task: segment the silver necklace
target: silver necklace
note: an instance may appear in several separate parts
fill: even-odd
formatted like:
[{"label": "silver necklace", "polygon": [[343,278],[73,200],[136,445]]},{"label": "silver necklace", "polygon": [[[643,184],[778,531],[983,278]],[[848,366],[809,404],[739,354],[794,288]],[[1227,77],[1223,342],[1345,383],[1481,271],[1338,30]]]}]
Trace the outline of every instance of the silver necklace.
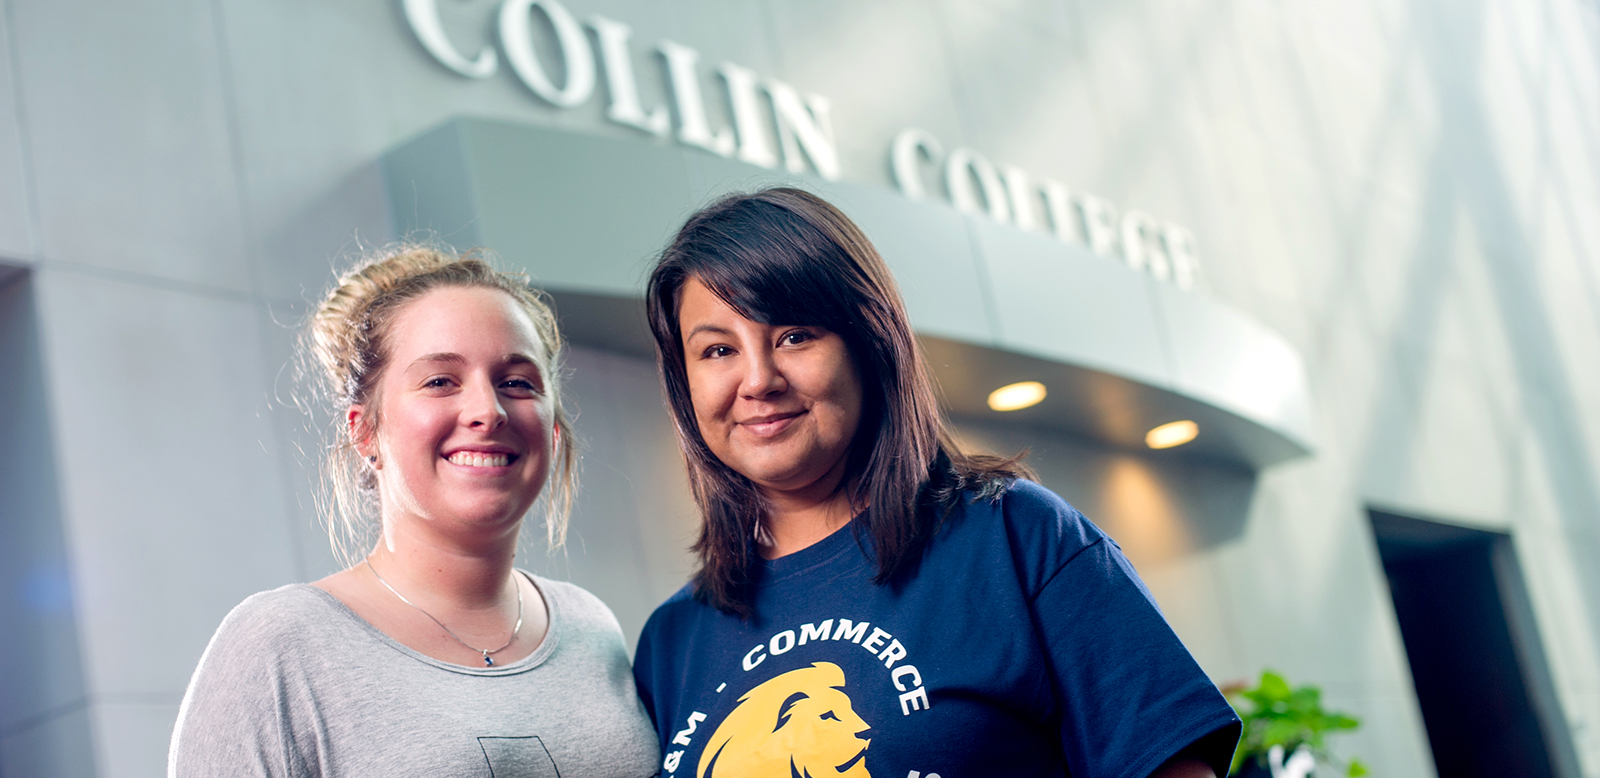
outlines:
[{"label": "silver necklace", "polygon": [[492,650],[474,647],[463,640],[439,620],[401,594],[380,575],[370,563],[370,556],[363,561],[380,583],[404,603],[424,614],[457,642],[470,650],[481,653],[487,666],[494,666],[492,655],[506,649],[515,640],[523,622],[523,598],[520,584],[516,584],[517,596],[517,618],[511,634],[506,643]]}]

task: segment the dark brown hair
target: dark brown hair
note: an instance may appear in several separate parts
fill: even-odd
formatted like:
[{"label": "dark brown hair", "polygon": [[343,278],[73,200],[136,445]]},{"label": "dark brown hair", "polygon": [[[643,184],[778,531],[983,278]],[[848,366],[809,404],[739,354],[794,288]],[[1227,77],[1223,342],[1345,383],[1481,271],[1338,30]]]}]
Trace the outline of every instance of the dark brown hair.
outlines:
[{"label": "dark brown hair", "polygon": [[646,301],[666,395],[687,460],[691,490],[704,519],[695,550],[701,565],[694,578],[695,595],[724,611],[748,616],[750,575],[756,552],[753,538],[767,511],[756,485],[720,461],[707,445],[696,423],[677,311],[681,289],[693,277],[747,319],[765,324],[821,326],[841,336],[857,369],[863,391],[863,413],[848,452],[847,473],[859,474],[841,485],[854,507],[871,506],[852,523],[858,543],[869,539],[878,570],[874,582],[882,586],[914,570],[926,543],[967,489],[992,499],[1015,477],[1032,477],[1018,459],[963,454],[954,444],[892,276],[865,234],[838,209],[809,192],[786,187],[725,196],[691,216],[661,255],[649,279]]}]

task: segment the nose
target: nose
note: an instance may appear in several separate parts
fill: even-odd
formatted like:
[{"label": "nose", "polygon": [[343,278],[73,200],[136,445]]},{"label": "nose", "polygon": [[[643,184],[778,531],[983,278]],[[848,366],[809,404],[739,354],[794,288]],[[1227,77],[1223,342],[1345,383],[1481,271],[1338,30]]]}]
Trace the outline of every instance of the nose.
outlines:
[{"label": "nose", "polygon": [[787,389],[787,381],[772,352],[756,350],[746,361],[739,389],[742,396],[752,399],[760,399],[779,394]]},{"label": "nose", "polygon": [[507,416],[499,394],[492,382],[475,382],[464,391],[463,423],[472,428],[492,430],[496,429],[506,421]]}]

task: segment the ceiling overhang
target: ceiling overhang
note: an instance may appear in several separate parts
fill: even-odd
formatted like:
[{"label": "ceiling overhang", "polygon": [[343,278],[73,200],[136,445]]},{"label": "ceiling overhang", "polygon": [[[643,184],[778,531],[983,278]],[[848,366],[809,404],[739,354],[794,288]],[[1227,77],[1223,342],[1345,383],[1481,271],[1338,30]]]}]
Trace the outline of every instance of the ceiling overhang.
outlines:
[{"label": "ceiling overhang", "polygon": [[[1299,353],[1274,331],[1202,294],[1181,290],[1084,248],[873,186],[787,175],[663,142],[618,139],[488,119],[455,118],[388,152],[383,160],[393,218],[402,235],[424,233],[459,247],[486,246],[553,295],[570,341],[645,356],[653,354],[642,306],[644,282],[653,259],[688,215],[719,193],[794,182],[832,201],[860,225],[892,268],[949,408],[956,414],[1056,428],[1124,448],[1142,448],[1145,431],[1170,420],[1193,419],[1202,430],[1195,442],[1159,455],[1214,457],[1257,469],[1312,451],[1309,387]],[[997,386],[1020,380],[1042,380],[1050,389],[1044,403],[1004,415],[988,409],[984,398]]]}]

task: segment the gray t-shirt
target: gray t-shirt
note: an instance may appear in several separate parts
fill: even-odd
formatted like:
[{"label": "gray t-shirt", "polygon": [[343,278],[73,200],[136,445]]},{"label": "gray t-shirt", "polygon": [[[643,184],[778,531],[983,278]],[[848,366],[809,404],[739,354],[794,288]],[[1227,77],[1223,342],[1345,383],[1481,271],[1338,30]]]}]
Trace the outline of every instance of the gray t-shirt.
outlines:
[{"label": "gray t-shirt", "polygon": [[533,578],[549,607],[549,632],[532,655],[504,666],[473,668],[438,661],[406,647],[374,628],[325,591],[300,583],[249,597],[226,617],[205,652],[184,698],[169,754],[169,776],[478,776],[498,778],[641,778],[658,773],[659,749],[651,724],[638,701],[618,625],[611,611],[593,595],[573,584]]}]

